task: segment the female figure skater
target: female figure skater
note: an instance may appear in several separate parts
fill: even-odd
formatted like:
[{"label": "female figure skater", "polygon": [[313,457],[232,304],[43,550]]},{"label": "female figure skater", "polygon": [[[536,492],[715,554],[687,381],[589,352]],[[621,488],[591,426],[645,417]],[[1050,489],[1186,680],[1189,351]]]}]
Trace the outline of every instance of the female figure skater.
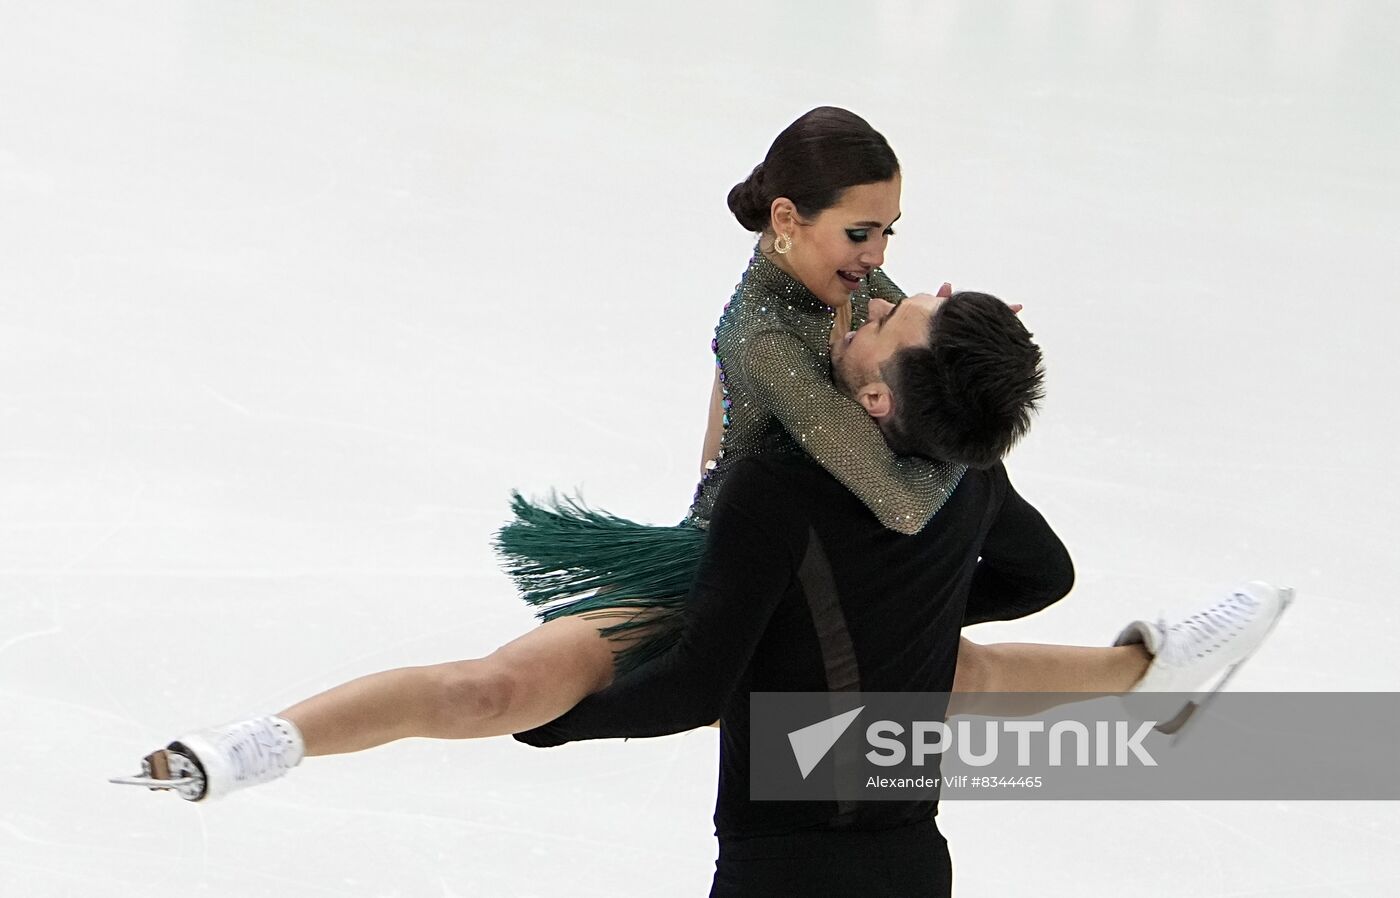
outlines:
[{"label": "female figure skater", "polygon": [[[467,738],[516,733],[546,723],[669,645],[704,546],[706,521],[727,471],[744,456],[773,451],[805,451],[855,494],[885,526],[903,533],[919,532],[956,488],[968,460],[909,420],[884,433],[853,396],[866,385],[832,383],[831,360],[858,327],[876,327],[904,295],[879,268],[899,210],[901,175],[896,157],[883,137],[853,112],[823,106],[801,117],[778,136],[765,159],[729,196],[729,206],[742,226],[760,234],[755,253],[720,320],[713,343],[717,365],[700,482],[687,518],[677,527],[642,526],[568,502],[541,507],[515,496],[514,518],[498,536],[498,548],[527,600],[542,609],[543,625],[483,658],[380,672],[338,686],[272,716],[246,720],[186,736],[145,758],[143,775],[118,781],[173,790],[194,801],[276,778],[308,756],[358,751],[406,737]],[[954,688],[958,691],[1073,692],[1184,691],[1249,657],[1285,604],[1283,592],[1253,584],[1175,626],[1134,622],[1111,648],[961,642]],[[969,608],[966,623],[1019,618],[1041,608]],[[891,446],[919,449],[926,457],[898,454]]]}]

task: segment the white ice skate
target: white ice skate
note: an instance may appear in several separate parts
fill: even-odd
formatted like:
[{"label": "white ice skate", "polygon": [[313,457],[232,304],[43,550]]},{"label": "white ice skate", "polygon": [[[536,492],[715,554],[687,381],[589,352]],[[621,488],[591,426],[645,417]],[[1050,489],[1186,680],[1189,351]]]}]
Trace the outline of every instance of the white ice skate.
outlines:
[{"label": "white ice skate", "polygon": [[[1146,673],[1133,687],[1131,693],[1194,693],[1183,704],[1155,705],[1144,695],[1139,698],[1137,715],[1162,720],[1155,728],[1180,740],[1187,722],[1205,707],[1261,645],[1295,597],[1292,588],[1276,588],[1257,581],[1245,584],[1222,601],[1169,627],[1163,619],[1153,623],[1138,620],[1123,630],[1114,645],[1142,644],[1153,657]],[[1224,673],[1209,689],[1201,690],[1209,681]]]},{"label": "white ice skate", "polygon": [[304,751],[302,736],[293,724],[279,717],[268,716],[204,730],[184,737],[144,758],[140,776],[113,778],[111,783],[140,786],[155,790],[172,790],[186,800],[199,801],[279,778],[301,761]]}]

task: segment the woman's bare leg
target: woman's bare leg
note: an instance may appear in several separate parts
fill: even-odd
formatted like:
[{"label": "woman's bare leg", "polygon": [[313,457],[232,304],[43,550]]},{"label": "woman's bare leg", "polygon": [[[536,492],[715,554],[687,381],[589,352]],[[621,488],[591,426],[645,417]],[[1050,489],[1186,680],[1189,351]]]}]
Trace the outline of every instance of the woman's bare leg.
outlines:
[{"label": "woman's bare leg", "polygon": [[[1034,715],[1066,702],[1063,693],[1127,693],[1148,669],[1151,657],[1141,645],[1094,647],[1016,643],[977,644],[963,637],[960,646],[953,687],[947,711],[948,715],[984,713],[998,715]],[[1031,695],[1004,697],[1006,693],[1039,693],[1044,699]]]},{"label": "woman's bare leg", "polygon": [[1021,643],[976,644],[965,638],[961,640],[953,691],[976,692],[1081,692],[1126,693],[1145,673],[1152,658],[1142,645],[1098,647]]},{"label": "woman's bare leg", "polygon": [[385,671],[358,678],[296,704],[277,715],[297,725],[309,756],[359,751],[407,737],[458,739],[512,734],[548,722],[612,681],[614,641],[599,636],[598,629],[618,623],[616,615],[564,617],[544,624],[483,658]]}]

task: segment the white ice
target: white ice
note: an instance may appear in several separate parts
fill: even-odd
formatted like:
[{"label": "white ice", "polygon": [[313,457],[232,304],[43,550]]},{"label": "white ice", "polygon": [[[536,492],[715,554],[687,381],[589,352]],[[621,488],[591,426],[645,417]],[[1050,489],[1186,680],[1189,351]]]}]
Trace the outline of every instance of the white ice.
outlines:
[{"label": "white ice", "polygon": [[[1400,490],[1394,476],[1400,238],[1400,10],[1388,2],[1008,2],[488,3],[6,2],[0,9],[0,888],[4,896],[527,896],[704,895],[712,868],[716,732],[535,751],[509,741],[397,744],[357,756],[311,760],[284,781],[205,807],[104,782],[183,730],[273,709],[371,669],[481,655],[532,626],[488,548],[511,489],[579,488],[592,503],[641,519],[672,523],[684,512],[696,476],[711,367],[709,334],[751,248],[723,201],[785,124],[816,104],[856,109],[887,135],[904,162],[904,212],[886,267],[905,288],[976,287],[1019,301],[1050,362],[1050,400],[1011,473],[1073,549],[1080,581],[1061,605],[1024,622],[982,628],[977,638],[1103,643],[1132,617],[1185,610],[1243,578],[1293,583],[1302,599],[1235,689],[1395,691]],[[1378,896],[1400,893],[1400,810],[1393,803],[1289,802],[944,803],[959,895]]]}]

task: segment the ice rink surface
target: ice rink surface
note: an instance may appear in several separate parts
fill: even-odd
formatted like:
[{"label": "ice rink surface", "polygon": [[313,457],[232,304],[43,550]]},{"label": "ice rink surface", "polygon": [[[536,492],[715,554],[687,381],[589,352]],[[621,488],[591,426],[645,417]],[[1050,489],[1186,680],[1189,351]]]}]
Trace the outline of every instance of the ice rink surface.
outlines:
[{"label": "ice rink surface", "polygon": [[[710,331],[751,250],[723,201],[787,123],[816,104],[849,106],[885,133],[904,163],[903,213],[885,268],[911,292],[948,281],[1017,300],[1049,359],[1049,401],[1009,469],[1075,553],[1079,585],[1061,604],[1029,620],[980,628],[973,638],[1107,643],[1130,618],[1189,610],[1243,578],[1295,584],[1302,598],[1235,689],[1398,691],[1400,492],[1394,476],[1400,233],[1400,8],[1385,2],[469,3],[6,2],[0,8],[0,895],[9,896],[702,896],[712,871],[716,732],[538,751],[507,741],[396,744],[357,756],[310,760],[285,781],[205,807],[104,782],[187,729],[280,708],[342,680],[381,668],[481,655],[532,626],[488,547],[511,490],[580,489],[589,502],[637,519],[672,523],[685,512],[697,471],[711,371]],[[1400,893],[1400,807],[1367,802],[1026,802],[944,803],[958,896],[1379,896]]]}]

